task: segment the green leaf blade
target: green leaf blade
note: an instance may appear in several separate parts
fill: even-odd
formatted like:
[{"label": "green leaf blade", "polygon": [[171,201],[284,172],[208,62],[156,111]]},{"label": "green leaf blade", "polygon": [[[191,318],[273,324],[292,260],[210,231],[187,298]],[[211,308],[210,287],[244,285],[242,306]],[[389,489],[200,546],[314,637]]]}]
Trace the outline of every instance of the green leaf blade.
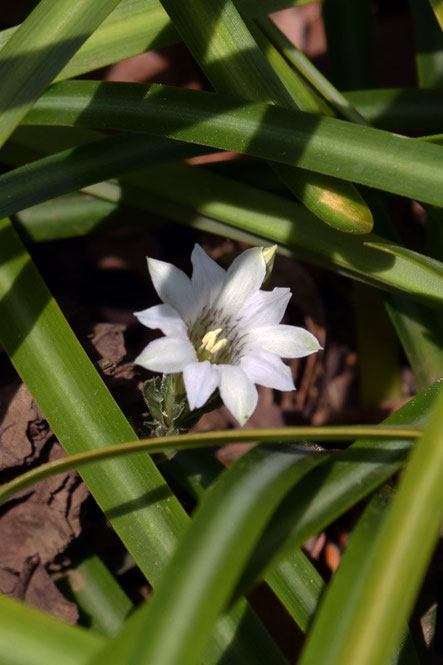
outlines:
[{"label": "green leaf blade", "polygon": [[216,618],[227,602],[232,588],[258,536],[281,498],[291,486],[311,468],[322,461],[322,457],[308,449],[283,447],[279,450],[267,451],[262,447],[248,453],[220,477],[201,504],[164,577],[161,586],[147,608],[143,607],[117,638],[93,661],[93,665],[100,665],[108,661],[111,653],[118,653],[122,663],[161,663],[165,665],[191,665],[199,660]]},{"label": "green leaf blade", "polygon": [[[257,102],[245,102],[211,93],[154,85],[83,81],[73,81],[54,85],[39,101],[27,116],[26,124],[79,126],[143,132],[226,150],[232,150],[329,175],[412,198],[443,207],[443,147],[399,136],[384,131],[356,125],[340,120],[282,108]],[[121,103],[126,108],[122,113]]]},{"label": "green leaf blade", "polygon": [[0,52],[0,146],[4,143],[35,101],[64,65],[80,47],[85,40],[117,5],[120,0],[97,0],[92,3],[87,0],[79,0],[73,4],[70,0],[42,0],[34,10],[13,34]]}]

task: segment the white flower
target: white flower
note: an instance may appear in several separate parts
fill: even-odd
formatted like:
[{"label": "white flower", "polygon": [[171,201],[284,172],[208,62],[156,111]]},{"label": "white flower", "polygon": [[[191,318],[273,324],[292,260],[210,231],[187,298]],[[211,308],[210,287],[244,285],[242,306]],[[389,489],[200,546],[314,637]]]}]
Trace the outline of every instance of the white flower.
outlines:
[{"label": "white flower", "polygon": [[255,410],[258,396],[254,383],[284,391],[295,390],[289,367],[280,358],[302,357],[318,351],[321,347],[313,335],[302,328],[286,325],[279,325],[291,296],[290,288],[275,288],[271,291],[260,290],[266,273],[265,255],[269,250],[257,247],[245,251],[235,259],[227,271],[210,258],[199,245],[195,245],[191,258],[193,269],[192,279],[172,264],[148,258],[148,267],[155,289],[164,303],[134,314],[148,328],[159,328],[165,336],[150,343],[134,361],[148,370],[166,373],[182,373],[190,410],[203,406],[217,387],[225,405],[240,424],[244,424]]}]

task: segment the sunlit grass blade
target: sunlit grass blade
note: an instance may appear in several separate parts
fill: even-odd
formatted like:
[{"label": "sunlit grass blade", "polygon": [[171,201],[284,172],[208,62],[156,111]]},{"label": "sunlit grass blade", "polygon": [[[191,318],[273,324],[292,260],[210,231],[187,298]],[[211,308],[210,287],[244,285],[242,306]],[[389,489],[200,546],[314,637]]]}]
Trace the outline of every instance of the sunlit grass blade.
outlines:
[{"label": "sunlit grass blade", "polygon": [[419,86],[425,88],[441,88],[443,81],[443,33],[429,2],[422,2],[419,0],[410,0],[409,4],[411,8],[415,42],[415,55],[417,75]]},{"label": "sunlit grass blade", "polygon": [[381,527],[360,578],[359,588],[355,594],[349,593],[343,600],[343,613],[347,615],[347,620],[338,637],[333,654],[329,653],[328,658],[329,665],[350,665],[357,662],[361,665],[383,665],[389,662],[390,656],[400,636],[403,625],[407,621],[438,537],[443,517],[443,486],[441,482],[443,471],[443,421],[442,416],[443,394],[436,401],[424,434],[414,450],[389,512]]},{"label": "sunlit grass blade", "polygon": [[196,143],[226,150],[233,150],[338,177],[443,207],[443,190],[441,186],[443,175],[443,147],[338,120],[256,102],[246,102],[212,93],[154,85],[85,81],[71,81],[54,85],[39,101],[27,116],[26,123],[41,125],[69,125],[143,132]]},{"label": "sunlit grass blade", "polygon": [[[278,551],[281,555],[302,544],[312,535],[318,532],[383,483],[403,466],[411,450],[411,440],[400,439],[388,441],[363,439],[358,440],[330,462],[326,462],[321,468],[310,473],[288,496],[282,503],[267,531],[260,542],[243,579],[238,589],[250,588],[275,559],[274,553]],[[406,405],[384,421],[385,424],[398,424],[421,427],[427,423],[435,401],[443,386],[443,381],[439,381],[420,393]]]},{"label": "sunlit grass blade", "polygon": [[[325,585],[323,579],[301,549],[297,549],[266,574],[265,581],[276,595],[302,631],[306,631],[315,612]],[[163,464],[162,468],[167,478],[172,478],[194,497],[200,499],[224,469],[223,465],[211,454],[206,451],[197,451],[188,450],[180,451]]]},{"label": "sunlit grass blade", "polygon": [[[89,193],[113,201],[136,205],[142,209],[169,217],[181,223],[193,224],[193,213],[206,215],[229,224],[268,241],[276,242],[301,259],[336,271],[375,286],[408,294],[420,300],[438,302],[442,300],[440,289],[431,289],[434,277],[427,286],[427,272],[417,265],[411,273],[412,264],[398,255],[393,261],[380,261],[381,253],[364,246],[364,239],[376,239],[373,235],[358,237],[340,235],[338,242],[335,232],[310,215],[307,211],[291,201],[213,174],[199,168],[185,165],[172,166],[165,168],[161,167],[119,180],[128,183],[128,188],[110,184],[101,184],[84,189]],[[185,210],[168,207],[171,200],[185,206]],[[150,192],[152,196],[140,195],[140,191]],[[198,228],[207,227],[202,220]]]},{"label": "sunlit grass blade", "polygon": [[140,609],[116,638],[90,664],[99,665],[109,661],[110,655],[117,656],[120,664],[157,663],[164,665],[190,665],[200,661],[215,619],[228,602],[233,587],[253,548],[256,541],[278,504],[289,489],[314,466],[320,463],[324,458],[308,448],[283,446],[277,449],[256,448],[249,452],[222,474],[202,501],[194,515],[192,523],[176,551],[156,593],[148,605]]},{"label": "sunlit grass blade", "polygon": [[135,169],[172,160],[199,155],[209,150],[203,147],[166,140],[159,137],[140,136],[134,135],[113,135],[87,144],[66,149],[31,164],[27,164],[0,176],[0,216],[6,216],[25,208],[111,177],[115,177]]},{"label": "sunlit grass blade", "polygon": [[[189,225],[228,235],[237,239],[261,243],[263,239],[282,245],[283,252],[286,247],[297,257],[379,287],[407,293],[416,298],[426,300],[433,297],[420,267],[411,272],[411,265],[400,257],[385,260],[380,252],[365,247],[364,240],[380,240],[372,235],[360,237],[334,233],[332,229],[318,221],[309,211],[292,201],[217,175],[199,167],[182,164],[163,166],[120,177],[123,187],[112,183],[104,183],[86,188],[87,193],[115,203],[120,203]],[[45,141],[38,132],[27,135],[31,128],[22,128],[28,130],[21,146],[31,145],[31,159],[36,157],[33,150],[46,151],[48,142],[53,150],[57,144],[49,138]],[[19,196],[4,199],[10,209],[20,209],[23,204]],[[231,225],[231,229],[225,225],[215,227],[208,216]],[[51,166],[52,184],[56,186],[57,178]],[[30,179],[33,165],[31,163],[26,169]],[[65,145],[66,136],[62,136],[61,145]],[[244,231],[256,237],[244,236]],[[36,162],[35,167],[39,173],[40,166]],[[27,158],[27,150],[20,158]],[[38,197],[38,190],[33,190],[34,194]],[[10,151],[5,157],[11,158]]]},{"label": "sunlit grass blade", "polygon": [[[72,193],[26,209],[17,214],[14,220],[14,224],[26,242],[44,242],[57,239],[78,237],[124,224],[123,220],[125,209],[104,200],[80,193]],[[138,225],[144,221],[133,208],[130,213],[131,217],[131,224]]]},{"label": "sunlit grass blade", "polygon": [[[129,207],[122,207],[103,199],[99,199],[89,195],[75,194],[62,197],[20,212],[17,216],[16,223],[22,236],[29,241],[39,242],[63,238],[75,237],[119,226],[126,222],[129,216],[132,224],[153,229],[166,224],[165,217],[193,227],[244,242],[258,245],[270,240],[249,234],[200,214],[182,206],[140,190],[126,202]],[[442,353],[435,312],[404,298],[402,305],[392,302],[387,294],[387,307],[414,373],[419,390],[425,388],[442,374]],[[125,199],[124,188],[103,185],[92,188],[97,194],[108,195],[111,200]],[[274,227],[281,223],[281,219],[275,221],[276,208],[271,207],[267,221]],[[318,255],[310,260],[335,270],[339,266],[326,262]],[[255,203],[261,207],[261,190],[251,190]],[[251,222],[257,212],[245,209],[243,215]],[[294,215],[299,225],[303,220],[303,211],[301,207],[299,213]],[[302,257],[303,246],[290,245]],[[231,195],[238,183],[230,180],[229,188]],[[289,250],[280,245],[279,252],[289,254]],[[232,216],[242,219],[242,209]],[[266,215],[266,204],[262,204],[261,213]],[[219,190],[217,197],[220,205],[222,197]],[[150,212],[149,217],[138,211]],[[296,206],[292,202],[286,201],[289,206]],[[165,187],[170,180],[165,177]],[[321,245],[316,245],[316,252]],[[173,178],[171,173],[171,188]]]},{"label": "sunlit grass blade", "polygon": [[[292,109],[295,103],[266,59],[231,0],[218,0],[208,3],[203,0],[194,0],[185,6],[178,0],[161,0],[191,52],[217,91],[234,95],[246,99],[271,102]],[[325,177],[272,164],[273,169],[289,189],[318,217],[335,228],[351,233],[368,233],[372,227],[372,215],[356,189],[349,182],[341,183],[335,180],[332,173]],[[208,32],[208,26],[212,26],[212,32]]]},{"label": "sunlit grass blade", "polygon": [[[299,665],[310,665],[321,662],[328,662],[334,658],[336,645],[340,644],[342,631],[346,629],[347,620],[356,609],[352,601],[357,596],[364,579],[364,574],[369,562],[369,554],[376,540],[378,532],[393,498],[393,491],[386,486],[374,495],[353,531],[339,566],[324,595],[303,650]],[[393,665],[398,662],[407,665],[418,665],[419,661],[410,636],[406,630],[407,638],[402,640],[403,645],[397,645],[389,661]]]},{"label": "sunlit grass blade", "polygon": [[442,0],[429,0],[431,6],[434,12],[436,18],[439,24],[441,29],[443,30],[443,4]]},{"label": "sunlit grass blade", "polygon": [[[247,25],[252,35],[271,66],[276,73],[290,95],[299,110],[327,115],[334,117],[336,115],[334,111],[324,100],[286,60],[261,28],[262,21],[249,21]],[[266,18],[262,20],[272,23],[270,19]]]},{"label": "sunlit grass blade", "polygon": [[367,124],[365,119],[353,106],[344,95],[339,92],[330,82],[310,61],[302,52],[293,45],[287,37],[275,24],[269,17],[264,17],[257,20],[257,23],[263,31],[285,57],[293,66],[312,86],[313,90],[317,90],[328,103],[340,113],[342,117],[359,124]]},{"label": "sunlit grass blade", "polygon": [[[354,284],[354,298],[359,349],[360,389],[364,399],[376,402],[382,398],[388,399],[398,395],[400,379],[399,370],[391,328],[387,328],[381,302],[377,295],[369,290]],[[426,387],[443,374],[443,351],[438,341],[441,336],[441,330],[436,315],[417,303],[408,302],[399,297],[385,296],[385,304],[415,375],[419,389]],[[293,65],[334,107],[337,111],[350,120],[365,125],[370,125],[354,108],[350,102],[329,82],[301,52],[296,49],[270,19],[264,18],[257,22],[266,31]],[[398,243],[399,238],[382,201],[376,201],[377,194],[373,193],[369,202],[378,207],[373,208],[379,226],[382,221],[383,233]],[[428,220],[427,229],[428,233],[435,229],[433,247],[437,248],[441,244],[438,239],[442,226],[439,219],[434,225],[432,214]],[[433,254],[437,258],[443,258],[443,250],[441,254]],[[360,74],[363,81],[365,74]],[[438,212],[439,208],[431,208]]]},{"label": "sunlit grass blade", "polygon": [[437,260],[414,251],[400,245],[381,242],[366,241],[365,244],[388,254],[404,258],[412,264],[410,265],[420,265],[430,274],[434,276],[438,281],[437,283],[441,285],[441,281],[443,278],[443,264]]},{"label": "sunlit grass blade", "polygon": [[[74,335],[13,228],[7,220],[2,220],[0,227],[0,335],[1,343],[67,452],[74,453],[136,439],[135,433],[113,399]],[[135,455],[131,459],[112,460],[91,466],[83,472],[84,480],[121,539],[148,580],[155,586],[164,567],[188,523],[186,514],[148,455]],[[231,654],[233,640],[239,646],[239,653],[248,643],[250,664],[259,662],[262,653],[272,652],[273,643],[253,612],[244,602],[241,607],[223,617],[215,628],[205,665],[215,663],[229,646]],[[231,663],[238,663],[239,654],[232,654]]]},{"label": "sunlit grass blade", "polygon": [[[159,48],[180,41],[178,33],[158,0],[121,0],[118,5],[81,47],[57,76],[55,80],[70,78],[111,64],[155,48]],[[307,0],[241,0],[238,4],[247,15],[255,16],[280,10],[295,4],[304,4]],[[18,28],[14,27],[0,32],[0,48],[4,46]]]},{"label": "sunlit grass blade", "polygon": [[[381,400],[394,399],[400,397],[400,368],[398,360],[398,346],[392,328],[387,319],[380,295],[358,284],[353,284],[354,306],[358,348],[359,388],[363,401],[367,403],[377,403]],[[256,21],[270,37],[293,66],[292,68],[266,39],[260,30],[253,31],[254,36],[298,105],[300,109],[330,115],[334,112],[324,102],[329,102],[338,114],[358,124],[369,126],[369,123],[352,105],[315,67],[287,38],[269,18]],[[407,344],[406,354],[418,360],[419,354],[436,356],[434,345],[423,336],[416,339],[411,332],[409,321],[397,311],[396,322],[402,325],[397,325],[396,329],[403,344]],[[363,62],[358,60],[351,65],[346,64],[346,75],[355,82],[365,83],[366,75],[362,70]],[[353,7],[335,3],[339,16],[334,16],[335,24],[331,28],[343,29],[340,15],[345,13],[349,23],[354,24]],[[431,374],[429,381],[421,386],[429,385],[438,373],[438,369],[443,369],[443,353],[439,364],[437,362],[435,375]],[[384,219],[388,238],[391,231],[389,216],[385,212]],[[322,105],[313,88],[307,87],[306,80],[325,98]],[[391,298],[391,309],[395,310],[394,302]],[[350,34],[351,41],[356,38],[356,34]],[[358,28],[358,23],[351,27],[353,31]],[[371,198],[373,203],[376,196],[375,192]],[[379,201],[375,213],[381,207]],[[415,305],[417,311],[420,305]],[[361,13],[361,6],[357,11]]]},{"label": "sunlit grass blade", "polygon": [[378,292],[361,284],[354,283],[352,293],[353,317],[358,360],[358,387],[361,403],[367,405],[374,405],[390,400],[394,401],[402,399],[402,368],[400,360],[400,354],[401,348],[395,332],[384,306],[383,299],[387,294]]},{"label": "sunlit grass blade", "polygon": [[74,554],[73,567],[56,579],[56,583],[61,592],[75,603],[79,609],[81,623],[105,636],[112,636],[120,629],[133,608],[133,604],[104,563],[100,557],[83,548],[78,562]]},{"label": "sunlit grass blade", "polygon": [[222,445],[233,443],[247,443],[253,441],[269,444],[274,443],[301,441],[308,439],[319,441],[352,440],[359,436],[365,436],[376,439],[395,439],[399,437],[418,438],[422,433],[421,429],[372,425],[358,425],[356,426],[342,426],[318,427],[304,426],[269,429],[258,429],[215,431],[204,433],[196,433],[164,436],[160,438],[145,439],[106,446],[100,446],[95,449],[70,455],[64,458],[45,463],[20,475],[2,486],[0,490],[0,503],[3,503],[16,493],[29,487],[34,483],[71,469],[78,469],[111,459],[139,454],[143,452],[155,453]]},{"label": "sunlit grass blade", "polygon": [[92,3],[88,0],[77,0],[74,4],[69,0],[42,0],[3,47],[0,52],[0,146],[4,143],[35,101],[67,62],[106,17],[118,4],[120,0],[96,0]]},{"label": "sunlit grass blade", "polygon": [[441,323],[439,319],[440,312],[421,306],[417,309],[417,304],[403,298],[401,304],[396,297],[392,302],[390,294],[386,294],[385,303],[392,321],[402,340],[405,352],[414,374],[418,389],[423,389],[441,377],[443,373],[443,359]]},{"label": "sunlit grass blade", "polygon": [[71,626],[44,613],[7,596],[0,594],[0,662],[4,665],[47,665],[52,662],[61,665],[87,665],[91,659],[105,644],[104,638],[97,634],[79,627]]}]

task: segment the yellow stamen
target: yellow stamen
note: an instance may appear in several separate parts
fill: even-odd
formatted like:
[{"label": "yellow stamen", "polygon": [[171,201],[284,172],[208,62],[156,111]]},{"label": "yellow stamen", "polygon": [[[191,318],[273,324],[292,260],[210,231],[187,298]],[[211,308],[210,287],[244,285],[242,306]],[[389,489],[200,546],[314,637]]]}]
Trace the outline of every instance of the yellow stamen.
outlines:
[{"label": "yellow stamen", "polygon": [[222,332],[222,328],[220,328],[207,332],[202,339],[202,347],[211,352],[213,351],[213,348],[216,343],[217,336]]},{"label": "yellow stamen", "polygon": [[220,340],[212,347],[211,351],[214,355],[215,354],[222,349],[228,344],[228,340],[225,338],[224,338]]},{"label": "yellow stamen", "polygon": [[217,342],[217,338],[222,331],[222,327],[214,330],[207,332],[202,339],[202,343],[200,348],[203,348],[214,355],[216,353],[227,345],[228,341],[225,337]]}]

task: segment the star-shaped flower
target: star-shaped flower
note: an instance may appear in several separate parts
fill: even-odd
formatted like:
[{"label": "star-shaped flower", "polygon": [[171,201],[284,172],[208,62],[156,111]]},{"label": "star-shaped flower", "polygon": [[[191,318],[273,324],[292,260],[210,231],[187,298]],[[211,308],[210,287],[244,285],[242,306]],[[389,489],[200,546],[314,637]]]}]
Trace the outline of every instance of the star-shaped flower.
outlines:
[{"label": "star-shaped flower", "polygon": [[321,347],[314,336],[302,328],[280,324],[291,296],[290,288],[275,288],[271,291],[260,290],[266,275],[266,249],[258,247],[247,250],[237,257],[226,272],[199,247],[195,245],[191,258],[193,266],[192,278],[170,263],[148,258],[148,266],[154,287],[164,304],[157,305],[135,314],[141,323],[150,328],[161,330],[165,336],[150,343],[134,361],[148,370],[165,373],[182,373],[190,410],[202,407],[217,388],[225,405],[240,424],[244,424],[255,410],[258,397],[256,384],[284,391],[295,390],[290,368],[280,359],[302,357],[318,351]]}]

